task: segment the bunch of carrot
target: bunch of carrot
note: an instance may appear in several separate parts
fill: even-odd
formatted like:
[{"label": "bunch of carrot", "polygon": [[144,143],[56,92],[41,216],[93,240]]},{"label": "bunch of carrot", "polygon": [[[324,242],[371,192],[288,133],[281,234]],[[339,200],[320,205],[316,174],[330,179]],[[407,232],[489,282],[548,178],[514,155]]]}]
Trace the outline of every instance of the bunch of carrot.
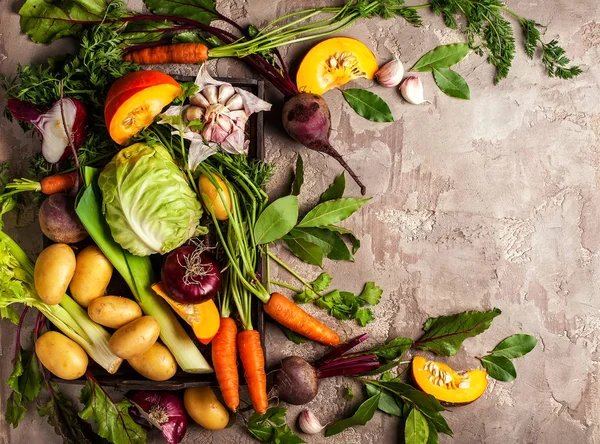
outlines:
[{"label": "bunch of carrot", "polygon": [[[261,283],[255,271],[260,256],[253,237],[253,227],[258,217],[268,203],[268,198],[234,163],[228,155],[220,153],[200,165],[199,170],[216,189],[220,200],[211,200],[200,190],[201,196],[214,223],[221,246],[227,258],[220,300],[222,317],[219,330],[212,342],[212,360],[223,397],[228,408],[235,412],[239,406],[237,359],[238,349],[254,410],[262,414],[266,412],[268,404],[264,355],[259,332],[253,329],[251,317],[251,305],[254,296],[264,303],[263,308],[275,321],[308,338],[329,345],[338,345],[340,340],[337,334],[279,293],[270,294]],[[222,204],[228,217],[226,226],[216,218],[214,205]],[[236,323],[231,317],[232,301],[238,313],[242,326],[242,331],[238,333]],[[225,184],[226,190],[219,184]]]}]

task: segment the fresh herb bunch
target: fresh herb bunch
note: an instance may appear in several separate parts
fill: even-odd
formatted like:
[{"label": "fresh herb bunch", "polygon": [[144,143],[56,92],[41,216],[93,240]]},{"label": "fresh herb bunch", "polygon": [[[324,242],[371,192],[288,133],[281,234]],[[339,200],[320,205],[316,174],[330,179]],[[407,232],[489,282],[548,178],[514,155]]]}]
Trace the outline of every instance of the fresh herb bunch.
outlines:
[{"label": "fresh herb bunch", "polygon": [[[108,134],[103,117],[104,101],[111,84],[117,79],[128,73],[140,69],[136,65],[122,61],[123,38],[116,24],[110,25],[106,24],[92,27],[82,31],[79,50],[73,56],[48,58],[48,63],[19,66],[16,75],[11,78],[0,74],[0,88],[4,89],[6,98],[14,98],[38,105],[49,105],[60,98],[61,80],[64,88],[64,97],[77,98],[85,104],[90,115],[90,128],[84,144],[77,152],[81,166],[94,166],[106,161],[115,153],[117,149]],[[39,156],[32,160],[30,172],[37,179],[49,174],[49,165]],[[23,124],[25,129],[32,129],[31,124]],[[11,118],[10,113],[5,109],[5,117]],[[69,169],[72,165],[66,164],[63,169]]]}]

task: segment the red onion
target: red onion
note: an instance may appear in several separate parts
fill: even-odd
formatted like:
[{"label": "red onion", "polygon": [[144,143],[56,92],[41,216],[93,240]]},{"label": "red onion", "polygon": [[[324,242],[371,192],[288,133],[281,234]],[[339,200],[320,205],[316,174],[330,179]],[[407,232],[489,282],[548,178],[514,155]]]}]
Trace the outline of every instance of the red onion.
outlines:
[{"label": "red onion", "polygon": [[172,251],[167,257],[161,271],[162,282],[169,296],[178,302],[192,304],[202,303],[213,298],[220,289],[221,281],[220,266],[213,256],[200,244],[196,246],[188,246],[180,247]]},{"label": "red onion", "polygon": [[[7,107],[14,118],[34,125],[42,139],[42,155],[49,163],[56,163],[72,155],[72,151],[69,147],[69,141],[63,125],[60,100],[56,101],[48,110],[33,104],[12,98],[8,100]],[[64,98],[62,104],[65,122],[76,150],[83,145],[87,131],[87,112],[85,107],[80,101],[70,98]]]},{"label": "red onion", "polygon": [[145,419],[161,430],[163,435],[169,444],[177,444],[182,441],[186,433],[188,426],[188,418],[181,398],[174,393],[169,391],[136,391],[128,394],[127,398],[139,408]]}]

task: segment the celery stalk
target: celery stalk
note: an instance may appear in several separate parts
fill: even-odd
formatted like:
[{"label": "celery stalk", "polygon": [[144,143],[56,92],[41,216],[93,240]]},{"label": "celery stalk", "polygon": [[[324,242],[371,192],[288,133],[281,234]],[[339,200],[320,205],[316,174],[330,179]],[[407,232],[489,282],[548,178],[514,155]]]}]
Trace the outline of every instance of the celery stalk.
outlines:
[{"label": "celery stalk", "polygon": [[110,230],[101,213],[101,193],[97,186],[98,171],[91,168],[86,167],[84,171],[85,181],[87,186],[78,199],[76,206],[76,212],[84,226],[94,241],[125,280],[145,314],[152,316],[160,325],[160,338],[169,349],[182,369],[189,373],[211,373],[213,370],[181,325],[165,301],[153,292],[151,287],[156,281],[150,261],[148,257],[135,256],[124,250],[113,240]]}]

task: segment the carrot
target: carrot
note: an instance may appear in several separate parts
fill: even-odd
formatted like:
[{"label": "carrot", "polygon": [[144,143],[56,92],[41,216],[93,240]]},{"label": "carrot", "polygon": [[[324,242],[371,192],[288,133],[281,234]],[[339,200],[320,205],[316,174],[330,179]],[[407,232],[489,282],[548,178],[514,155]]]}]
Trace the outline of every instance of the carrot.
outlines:
[{"label": "carrot", "polygon": [[237,332],[237,326],[233,319],[228,317],[221,318],[219,330],[212,342],[212,361],[221,392],[225,403],[231,411],[236,412],[239,405],[239,380],[237,366],[237,346],[236,342]]},{"label": "carrot", "polygon": [[62,174],[48,176],[43,178],[40,182],[41,190],[43,194],[49,195],[67,192],[74,186],[77,176],[78,172],[74,170],[74,172]]},{"label": "carrot", "polygon": [[264,367],[264,354],[261,344],[259,331],[253,330],[246,330],[238,333],[238,345],[240,357],[243,365],[246,381],[254,409],[261,415],[265,413],[268,407],[268,400],[266,386],[266,375]]},{"label": "carrot", "polygon": [[340,343],[340,337],[333,331],[300,308],[295,303],[279,293],[272,293],[269,302],[263,306],[265,312],[280,324],[312,340],[328,345],[335,346]]},{"label": "carrot", "polygon": [[133,62],[141,65],[174,63],[187,64],[197,63],[206,61],[208,57],[208,47],[199,43],[176,43],[178,44],[163,45],[132,51],[124,56],[124,60],[128,62]]}]

